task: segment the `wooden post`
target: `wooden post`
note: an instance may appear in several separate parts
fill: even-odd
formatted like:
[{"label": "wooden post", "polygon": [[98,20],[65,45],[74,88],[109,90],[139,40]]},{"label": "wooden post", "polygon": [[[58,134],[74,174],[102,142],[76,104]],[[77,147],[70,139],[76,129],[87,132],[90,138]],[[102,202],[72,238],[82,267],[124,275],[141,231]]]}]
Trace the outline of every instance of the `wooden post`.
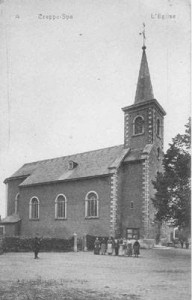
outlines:
[{"label": "wooden post", "polygon": [[75,233],[73,234],[74,238],[74,252],[77,252],[77,234]]},{"label": "wooden post", "polygon": [[3,254],[3,239],[4,238],[0,237],[0,255]]},{"label": "wooden post", "polygon": [[84,246],[83,244],[84,248],[83,250],[86,252],[87,250],[87,241],[86,234],[85,234],[83,239],[84,241]]}]

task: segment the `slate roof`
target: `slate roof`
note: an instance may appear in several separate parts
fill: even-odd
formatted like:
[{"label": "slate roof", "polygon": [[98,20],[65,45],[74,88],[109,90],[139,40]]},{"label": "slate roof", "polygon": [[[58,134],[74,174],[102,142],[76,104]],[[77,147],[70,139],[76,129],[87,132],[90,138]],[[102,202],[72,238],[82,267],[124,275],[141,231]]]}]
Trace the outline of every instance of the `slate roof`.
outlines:
[{"label": "slate roof", "polygon": [[144,159],[144,158],[146,154],[148,155],[151,151],[153,147],[153,144],[145,144],[147,145],[143,148],[131,149],[130,150],[128,154],[123,161],[126,162],[131,162],[139,160]]},{"label": "slate roof", "polygon": [[7,224],[13,223],[13,224],[18,222],[22,220],[20,219],[19,215],[15,214],[11,215],[10,215],[6,217],[0,221],[0,224],[6,224],[9,223]]},{"label": "slate roof", "polygon": [[[87,152],[57,158],[44,160],[25,164],[16,172],[10,177],[5,180],[6,181],[21,177],[26,177],[20,186],[25,186],[51,182],[70,180],[96,176],[109,175],[114,167],[118,167],[121,162],[125,157],[129,151],[129,149],[125,149],[123,145],[116,146]],[[73,161],[77,164],[73,170],[69,170],[69,161]]]},{"label": "slate roof", "polygon": [[124,162],[132,162],[138,160],[142,159],[141,158],[142,153],[143,155],[143,149],[133,149],[129,151],[129,155],[127,155],[127,156],[124,160]]}]

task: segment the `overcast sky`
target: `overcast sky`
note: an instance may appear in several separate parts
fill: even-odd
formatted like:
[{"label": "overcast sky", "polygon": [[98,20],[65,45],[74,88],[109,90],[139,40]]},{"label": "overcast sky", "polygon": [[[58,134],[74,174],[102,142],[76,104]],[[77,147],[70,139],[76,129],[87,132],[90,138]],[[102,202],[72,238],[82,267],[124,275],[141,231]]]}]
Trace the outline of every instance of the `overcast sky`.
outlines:
[{"label": "overcast sky", "polygon": [[120,108],[133,104],[134,100],[142,52],[142,38],[139,34],[142,29],[142,22],[146,23],[146,50],[154,95],[167,113],[165,120],[165,151],[173,137],[180,132],[184,132],[184,127],[190,114],[190,1],[184,0],[77,0],[35,0],[31,1],[17,0],[12,1],[0,0],[0,37],[1,41],[0,50],[0,142],[0,215],[5,216],[5,186],[2,182],[25,163],[29,162],[102,148],[123,143],[123,113]]}]

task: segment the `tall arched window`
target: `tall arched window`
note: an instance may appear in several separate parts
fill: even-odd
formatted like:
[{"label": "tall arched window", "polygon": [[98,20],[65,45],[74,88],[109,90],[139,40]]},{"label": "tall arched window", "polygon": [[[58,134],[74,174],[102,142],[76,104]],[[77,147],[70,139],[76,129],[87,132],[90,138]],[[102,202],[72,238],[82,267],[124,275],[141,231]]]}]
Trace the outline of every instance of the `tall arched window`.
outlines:
[{"label": "tall arched window", "polygon": [[55,201],[55,218],[58,219],[66,219],[67,215],[67,200],[65,196],[61,194],[59,195],[58,195]]},{"label": "tall arched window", "polygon": [[99,210],[99,203],[98,194],[95,192],[92,191],[90,192],[86,195],[85,202],[85,217],[90,218],[95,218],[100,216],[98,214]]},{"label": "tall arched window", "polygon": [[160,121],[161,120],[157,119],[157,135],[160,136]]},{"label": "tall arched window", "polygon": [[134,120],[133,127],[133,131],[134,135],[136,135],[144,133],[144,120],[142,116],[137,116]]},{"label": "tall arched window", "polygon": [[30,199],[29,212],[29,218],[34,220],[39,219],[39,199],[36,197],[34,197]]},{"label": "tall arched window", "polygon": [[15,198],[15,214],[18,214],[19,208],[19,201],[20,195],[18,192]]}]

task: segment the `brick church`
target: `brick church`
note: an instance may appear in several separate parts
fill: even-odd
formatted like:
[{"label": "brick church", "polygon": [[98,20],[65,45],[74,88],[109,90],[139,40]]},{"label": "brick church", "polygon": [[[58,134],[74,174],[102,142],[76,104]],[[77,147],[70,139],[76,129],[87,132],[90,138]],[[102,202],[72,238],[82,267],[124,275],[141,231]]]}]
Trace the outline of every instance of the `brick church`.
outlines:
[{"label": "brick church", "polygon": [[98,150],[34,162],[25,164],[11,176],[4,181],[7,188],[7,216],[0,222],[0,226],[6,236],[33,236],[37,234],[46,237],[68,238],[75,232],[80,237],[86,234],[104,236],[121,236],[129,238],[135,238],[146,239],[155,238],[156,226],[153,221],[154,211],[151,198],[154,194],[152,182],[158,172],[162,167],[164,124],[165,111],[154,97],[146,55],[146,47],[142,46],[142,56],[134,103],[122,109],[124,114],[124,144]]}]

